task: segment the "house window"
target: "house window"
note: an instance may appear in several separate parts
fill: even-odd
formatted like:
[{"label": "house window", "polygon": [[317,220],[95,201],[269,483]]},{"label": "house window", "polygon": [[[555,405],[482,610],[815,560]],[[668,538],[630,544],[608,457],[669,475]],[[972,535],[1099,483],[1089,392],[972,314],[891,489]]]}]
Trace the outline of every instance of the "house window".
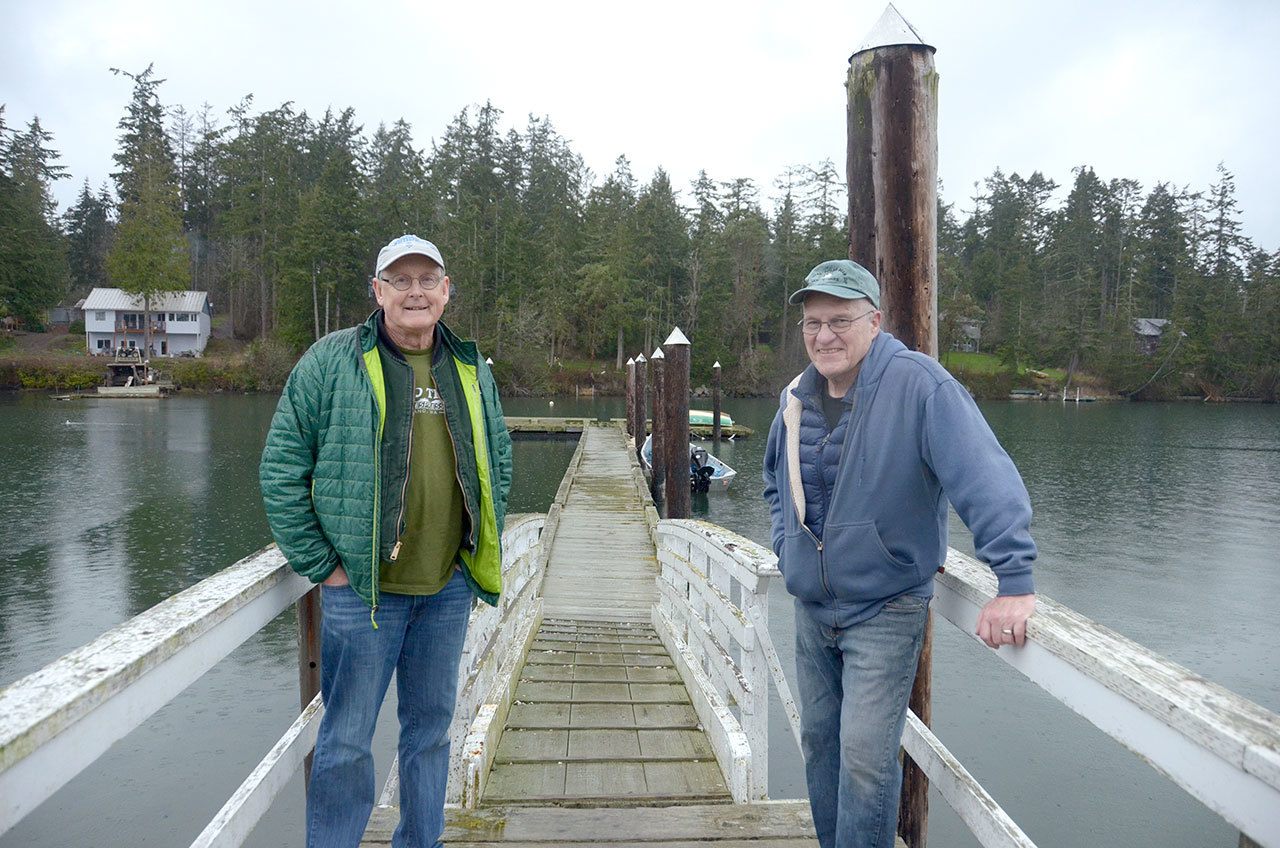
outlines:
[{"label": "house window", "polygon": [[95,317],[95,321],[102,322],[106,320],[106,315],[105,311],[95,311],[94,315]]},{"label": "house window", "polygon": [[128,349],[132,350],[137,349],[137,344],[136,340],[130,339],[127,344]]},{"label": "house window", "polygon": [[98,350],[106,350],[110,348],[110,340],[104,339],[99,339],[96,346]]}]

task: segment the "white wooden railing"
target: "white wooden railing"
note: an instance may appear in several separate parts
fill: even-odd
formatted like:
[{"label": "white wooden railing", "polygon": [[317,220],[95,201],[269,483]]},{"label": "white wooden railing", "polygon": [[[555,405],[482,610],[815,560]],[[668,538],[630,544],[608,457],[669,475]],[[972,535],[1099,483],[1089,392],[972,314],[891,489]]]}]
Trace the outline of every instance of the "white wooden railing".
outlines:
[{"label": "white wooden railing", "polygon": [[[1206,805],[1242,833],[1242,843],[1280,848],[1280,717],[1041,595],[1022,649],[993,652]],[[716,525],[696,520],[662,520],[654,531],[661,571],[659,600],[653,622],[675,660],[737,802],[764,798],[767,787],[768,685],[776,686],[798,744],[799,717],[768,632],[766,585],[778,573],[773,552]],[[902,745],[984,847],[1029,848],[1034,844],[934,735],[910,714]],[[979,609],[996,594],[996,581],[988,569],[973,558],[952,550],[937,581],[933,610],[972,638]]]},{"label": "white wooden railing", "polygon": [[[273,545],[192,586],[36,672],[0,690],[0,835],[7,831],[112,746],[312,589],[311,583],[296,575]],[[544,519],[541,515],[509,515],[504,534],[504,590],[499,608],[480,605],[473,611],[459,674],[460,703],[451,733],[459,748],[519,647],[519,634],[527,630],[539,606],[527,602],[536,589],[538,543]],[[323,706],[316,696],[202,832],[192,846],[240,846],[313,747]],[[451,798],[463,798],[466,770],[455,768],[450,777]]]}]

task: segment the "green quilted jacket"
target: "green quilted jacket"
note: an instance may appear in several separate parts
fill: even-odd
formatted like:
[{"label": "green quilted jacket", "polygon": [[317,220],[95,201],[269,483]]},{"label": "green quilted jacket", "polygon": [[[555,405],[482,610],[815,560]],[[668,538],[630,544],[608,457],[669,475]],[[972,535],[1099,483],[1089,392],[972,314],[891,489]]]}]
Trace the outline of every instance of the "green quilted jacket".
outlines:
[{"label": "green quilted jacket", "polygon": [[[322,582],[341,562],[355,591],[377,612],[379,562],[395,559],[405,524],[403,503],[408,470],[413,375],[410,366],[396,355],[392,367],[384,369],[377,349],[379,309],[362,325],[331,333],[314,344],[296,365],[285,386],[270,427],[260,465],[261,492],[273,536],[293,569],[313,582]],[[457,338],[443,323],[437,323],[432,372],[444,402],[446,422],[454,446],[458,477],[464,498],[463,537],[458,559],[473,594],[495,606],[501,590],[501,537],[512,474],[511,444],[492,375],[474,343]],[[387,409],[387,385],[390,380],[408,381],[396,396],[410,399],[403,409]]]}]

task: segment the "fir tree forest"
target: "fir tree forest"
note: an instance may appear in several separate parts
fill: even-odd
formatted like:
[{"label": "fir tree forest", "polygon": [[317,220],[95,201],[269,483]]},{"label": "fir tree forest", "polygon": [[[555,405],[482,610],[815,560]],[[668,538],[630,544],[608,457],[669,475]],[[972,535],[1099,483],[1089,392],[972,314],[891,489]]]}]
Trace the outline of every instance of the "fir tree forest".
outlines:
[{"label": "fir tree forest", "polygon": [[[548,117],[530,117],[520,126],[491,103],[463,109],[421,150],[403,119],[367,129],[350,108],[312,116],[288,103],[265,109],[249,95],[225,112],[164,103],[162,80],[149,68],[140,72],[115,71],[132,89],[119,119],[111,184],[82,186],[74,205],[60,213],[52,195],[55,182],[75,178],[60,165],[56,139],[33,115],[24,127],[0,108],[0,317],[17,326],[40,330],[47,308],[85,296],[95,286],[114,286],[142,295],[192,288],[209,292],[223,336],[292,358],[326,332],[361,321],[372,308],[367,283],[378,247],[394,236],[413,231],[441,245],[455,289],[446,320],[457,330],[478,339],[509,390],[554,391],[556,370],[576,367],[613,381],[628,356],[652,351],[676,324],[693,340],[693,385],[707,381],[713,360],[723,363],[727,391],[769,394],[804,361],[797,309],[785,303],[808,269],[821,260],[848,255],[844,171],[831,161],[796,165],[765,186],[705,170],[680,187],[662,170],[638,176],[622,155],[607,174],[592,173]],[[1211,186],[1146,185],[1081,164],[1064,187],[1041,174],[994,172],[963,198],[944,193],[939,208],[939,347],[944,352],[968,342],[995,356],[1008,380],[1052,370],[1062,386],[1089,376],[1118,395],[1154,399],[1188,395],[1275,400],[1280,389],[1280,251],[1256,244],[1243,232],[1233,173],[1222,163]],[[1136,320],[1167,319],[1155,349],[1139,349]]]}]

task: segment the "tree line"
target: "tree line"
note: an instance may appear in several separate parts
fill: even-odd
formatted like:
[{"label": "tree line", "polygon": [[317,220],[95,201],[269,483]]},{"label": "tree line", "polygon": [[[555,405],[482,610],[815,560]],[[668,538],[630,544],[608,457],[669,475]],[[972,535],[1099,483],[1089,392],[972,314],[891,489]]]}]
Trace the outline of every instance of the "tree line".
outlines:
[{"label": "tree line", "polygon": [[[288,102],[264,111],[248,95],[224,113],[162,104],[161,81],[150,67],[140,72],[114,71],[132,90],[119,123],[111,186],[83,185],[75,204],[59,215],[51,186],[66,175],[49,132],[33,117],[25,130],[9,129],[0,110],[0,313],[37,325],[45,308],[107,284],[145,295],[189,288],[205,290],[237,339],[275,339],[298,351],[330,330],[358,322],[372,307],[366,284],[378,248],[392,237],[413,231],[440,244],[456,289],[447,320],[479,341],[513,382],[533,387],[558,365],[650,353],[676,324],[693,340],[695,383],[720,360],[731,391],[768,391],[803,359],[797,310],[785,301],[814,263],[847,254],[846,187],[832,161],[789,168],[765,189],[746,177],[720,180],[704,171],[682,192],[662,169],[641,180],[621,155],[607,174],[595,174],[548,118],[530,116],[522,127],[511,126],[492,103],[462,109],[426,150],[414,145],[411,127],[402,119],[366,132],[350,108],[314,116]],[[944,350],[977,326],[983,347],[1014,367],[1056,367],[1102,375],[1118,389],[1156,396],[1191,390],[1275,398],[1280,382],[1280,253],[1259,249],[1242,232],[1233,174],[1220,165],[1217,181],[1206,190],[1099,177],[1090,167],[1079,167],[1064,201],[1055,202],[1056,184],[1038,172],[1026,178],[997,170],[976,189],[965,212],[939,205],[939,336]],[[1136,318],[1170,319],[1154,355],[1139,353],[1132,328]]]}]

